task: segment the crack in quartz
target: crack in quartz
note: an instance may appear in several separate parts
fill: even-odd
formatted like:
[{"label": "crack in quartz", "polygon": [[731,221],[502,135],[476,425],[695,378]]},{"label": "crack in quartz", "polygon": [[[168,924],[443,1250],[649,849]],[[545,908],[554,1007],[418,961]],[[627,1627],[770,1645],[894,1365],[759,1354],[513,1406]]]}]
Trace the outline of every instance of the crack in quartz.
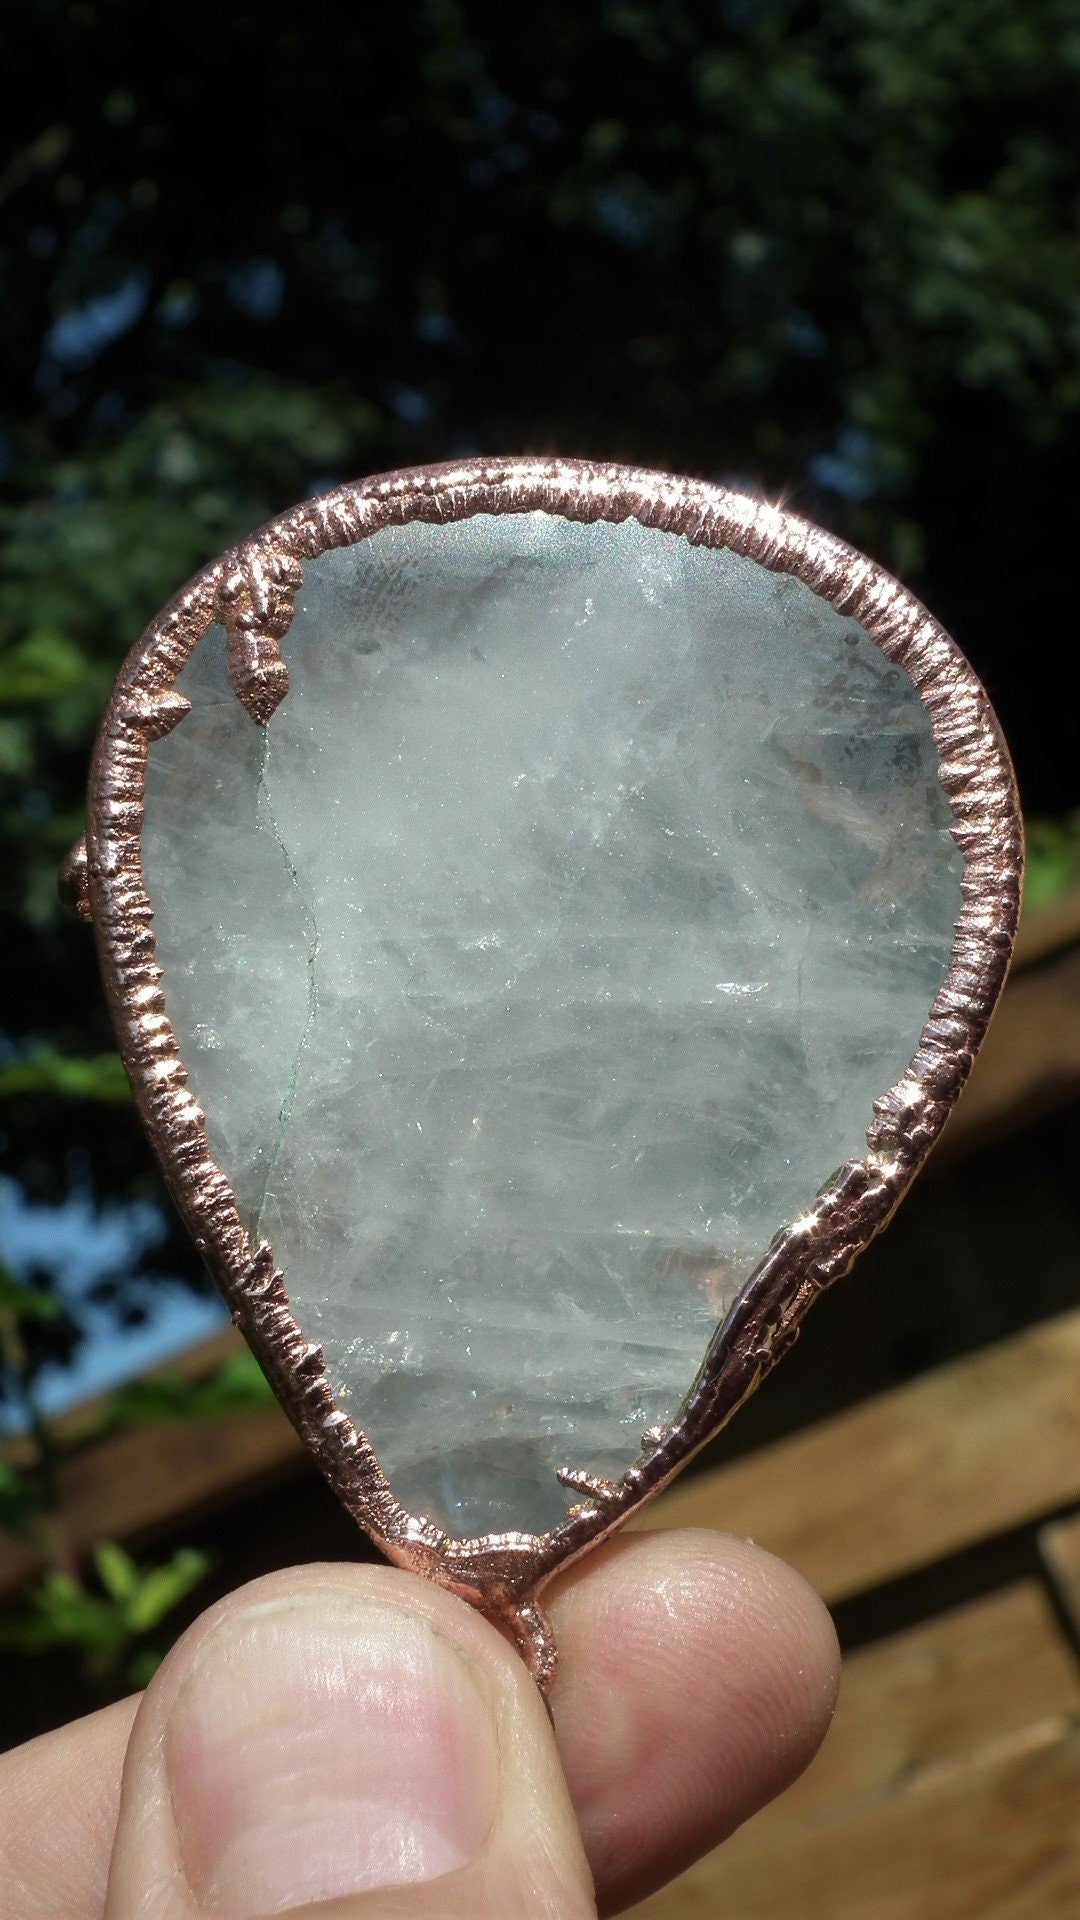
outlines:
[{"label": "crack in quartz", "polygon": [[271,1151],[256,1211],[255,1236],[257,1240],[263,1237],[264,1218],[272,1180],[284,1151],[291,1116],[298,1092],[304,1055],[314,1027],[318,1006],[316,963],[320,948],[314,886],[304,887],[294,859],[287,845],[274,809],[270,791],[270,758],[271,738],[268,726],[263,730],[256,798],[256,821],[264,821],[280,853],[291,884],[304,904],[306,921],[311,931],[307,959],[308,988],[306,1018],[289,1072],[279,1111],[277,1138]]}]

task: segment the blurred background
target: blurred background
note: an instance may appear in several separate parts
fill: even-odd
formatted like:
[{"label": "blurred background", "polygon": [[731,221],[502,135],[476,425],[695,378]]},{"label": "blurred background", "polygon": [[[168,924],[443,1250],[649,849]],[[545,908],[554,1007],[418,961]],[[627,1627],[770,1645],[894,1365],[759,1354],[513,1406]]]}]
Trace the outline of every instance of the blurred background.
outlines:
[{"label": "blurred background", "polygon": [[1080,1791],[1080,1316],[1080,826],[1075,694],[1066,693],[1080,423],[1080,11],[1075,0],[587,0],[539,0],[526,11],[481,0],[420,0],[412,8],[27,0],[2,18],[0,529],[0,965],[0,1745],[15,1742],[140,1683],[186,1621],[219,1592],[274,1564],[365,1549],[305,1462],[209,1288],[156,1178],[111,1040],[87,929],[61,917],[54,872],[82,825],[88,752],[116,667],[145,624],[193,570],[273,513],[344,478],[459,454],[547,451],[635,462],[724,481],[786,504],[862,546],[914,588],[959,640],[989,688],[1013,749],[1029,826],[1031,868],[1018,967],[973,1086],[900,1221],[818,1310],[796,1352],[658,1515],[749,1531],[797,1561],[830,1600],[852,1660],[838,1729],[806,1784],[649,1912],[830,1915],[948,1916],[1075,1912],[1080,1856],[1065,1838]]}]

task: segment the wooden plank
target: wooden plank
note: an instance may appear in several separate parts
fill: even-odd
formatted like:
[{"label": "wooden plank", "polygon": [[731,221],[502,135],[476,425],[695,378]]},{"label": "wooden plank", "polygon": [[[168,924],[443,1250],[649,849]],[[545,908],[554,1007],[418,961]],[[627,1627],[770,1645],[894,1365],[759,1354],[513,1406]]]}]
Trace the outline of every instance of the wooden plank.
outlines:
[{"label": "wooden plank", "polygon": [[1080,947],[1073,946],[1056,958],[1011,978],[965,1090],[934,1152],[932,1164],[937,1169],[1071,1102],[1080,1090]]},{"label": "wooden plank", "polygon": [[[246,1344],[236,1328],[228,1325],[191,1344],[166,1360],[140,1371],[134,1378],[146,1381],[178,1376],[192,1382],[203,1380],[246,1350]],[[49,1421],[50,1429],[59,1447],[71,1447],[96,1436],[111,1399],[110,1391],[81,1402]],[[29,1443],[20,1435],[0,1440],[0,1457],[17,1463],[26,1456]]]},{"label": "wooden plank", "polygon": [[1072,1100],[1080,1089],[1080,888],[1020,920],[1011,976],[965,1093],[935,1150],[933,1166],[939,1169]]},{"label": "wooden plank", "polygon": [[[163,1361],[140,1372],[135,1378],[148,1381],[179,1377],[188,1382],[203,1381],[249,1349],[235,1325],[227,1324],[216,1331],[195,1342]],[[63,1446],[73,1446],[94,1435],[98,1430],[111,1398],[110,1392],[79,1403],[50,1423],[57,1440]]]},{"label": "wooden plank", "polygon": [[1080,1512],[1043,1528],[1039,1536],[1039,1547],[1049,1580],[1065,1617],[1069,1620],[1080,1645]]},{"label": "wooden plank", "polygon": [[1080,942],[1080,886],[1034,911],[1023,910],[1014,951],[1014,970],[1021,970],[1070,945]]},{"label": "wooden plank", "polygon": [[710,1856],[634,1911],[639,1920],[734,1920],[819,1920],[1073,1920],[1080,1905],[1080,1680],[1041,1588],[1029,1581],[854,1655],[847,1661],[836,1722],[818,1759],[801,1782]]},{"label": "wooden plank", "polygon": [[809,1809],[896,1791],[928,1769],[962,1758],[969,1750],[1017,1736],[1032,1724],[1060,1716],[1080,1720],[1080,1670],[1058,1626],[1045,1589],[1034,1579],[1017,1583],[858,1651],[845,1661],[837,1716],[818,1758],[782,1801],[783,1817],[802,1816]]},{"label": "wooden plank", "polygon": [[830,1602],[884,1582],[975,1542],[1080,1501],[1080,1312],[1076,1310],[940,1369],[724,1468],[707,1470],[676,1484],[647,1510],[637,1524],[651,1527],[704,1526],[751,1537],[796,1565]]},{"label": "wooden plank", "polygon": [[1010,1744],[881,1801],[847,1809],[836,1819],[776,1830],[760,1817],[715,1854],[634,1910],[635,1920],[789,1920],[959,1920],[1074,1920],[1080,1909],[1080,1730],[1051,1720]]},{"label": "wooden plank", "polygon": [[[241,1412],[210,1421],[163,1423],[125,1431],[75,1451],[60,1464],[59,1481],[61,1500],[58,1524],[67,1552],[78,1557],[97,1540],[110,1539],[133,1545],[311,1467],[310,1457],[282,1413],[270,1408],[267,1412]],[[40,1568],[40,1556],[24,1541],[0,1533],[0,1597],[17,1590]]]}]

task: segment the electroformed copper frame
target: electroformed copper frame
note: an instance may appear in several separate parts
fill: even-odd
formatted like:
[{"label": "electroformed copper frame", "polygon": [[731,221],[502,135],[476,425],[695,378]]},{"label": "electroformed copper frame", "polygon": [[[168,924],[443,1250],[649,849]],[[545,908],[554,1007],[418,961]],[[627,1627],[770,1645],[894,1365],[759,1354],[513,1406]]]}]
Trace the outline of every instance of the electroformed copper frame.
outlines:
[{"label": "electroformed copper frame", "polygon": [[[1019,908],[1024,843],[1010,759],[989,700],[962,654],[918,601],[881,568],[840,541],[773,505],[706,483],[612,465],[523,457],[415,468],[340,487],[275,519],[199,573],[152,623],[120,671],[97,739],[90,778],[87,834],[66,861],[60,886],[69,906],[93,922],[109,1006],[139,1111],[183,1218],[292,1422],[338,1497],[390,1560],[451,1588],[512,1634],[541,1688],[550,1686],[556,1658],[552,1631],[537,1598],[550,1579],[607,1536],[650,1498],[721,1428],[790,1346],[810,1305],[885,1225],[927,1156],[969,1074],[1008,970]],[[847,1162],[800,1218],[780,1231],[713,1337],[699,1372],[671,1425],[646,1432],[637,1462],[615,1483],[569,1469],[557,1477],[578,1499],[558,1526],[543,1535],[511,1532],[458,1540],[399,1504],[370,1442],[337,1403],[321,1350],[298,1326],[272,1248],[247,1233],[228,1179],[215,1161],[168,1015],[168,984],[156,960],[152,909],[142,875],[140,853],[149,745],[182,721],[190,706],[175,684],[194,647],[214,622],[226,627],[231,683],[256,724],[265,725],[289,689],[281,649],[306,561],[396,524],[538,511],[584,522],[633,518],[697,544],[734,550],[779,573],[794,574],[843,614],[854,617],[881,651],[908,675],[928,713],[964,867],[961,908],[948,971],[906,1074],[874,1103],[865,1157]]]}]

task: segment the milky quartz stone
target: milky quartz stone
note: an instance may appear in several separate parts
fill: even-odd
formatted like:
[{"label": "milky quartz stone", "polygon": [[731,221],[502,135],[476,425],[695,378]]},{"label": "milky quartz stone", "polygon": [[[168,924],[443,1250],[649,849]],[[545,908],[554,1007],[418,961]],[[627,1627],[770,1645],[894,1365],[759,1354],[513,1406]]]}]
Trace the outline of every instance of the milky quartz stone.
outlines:
[{"label": "milky quartz stone", "polygon": [[560,1467],[618,1477],[639,1454],[643,1429],[674,1417],[715,1328],[779,1230],[798,1218],[843,1160],[864,1154],[874,1099],[903,1075],[948,966],[962,878],[928,718],[908,679],[862,631],[798,579],[629,521],[584,525],[536,512],[396,527],[309,561],[285,643],[291,690],[264,730],[254,725],[230,687],[223,630],[211,628],[177,683],[193,705],[181,727],[151,746],[142,857],[170,1018],[215,1153],[251,1232],[271,1241],[300,1328],[322,1346],[338,1400],[372,1441],[400,1502],[458,1536],[555,1526],[575,1498],[555,1478]]}]

